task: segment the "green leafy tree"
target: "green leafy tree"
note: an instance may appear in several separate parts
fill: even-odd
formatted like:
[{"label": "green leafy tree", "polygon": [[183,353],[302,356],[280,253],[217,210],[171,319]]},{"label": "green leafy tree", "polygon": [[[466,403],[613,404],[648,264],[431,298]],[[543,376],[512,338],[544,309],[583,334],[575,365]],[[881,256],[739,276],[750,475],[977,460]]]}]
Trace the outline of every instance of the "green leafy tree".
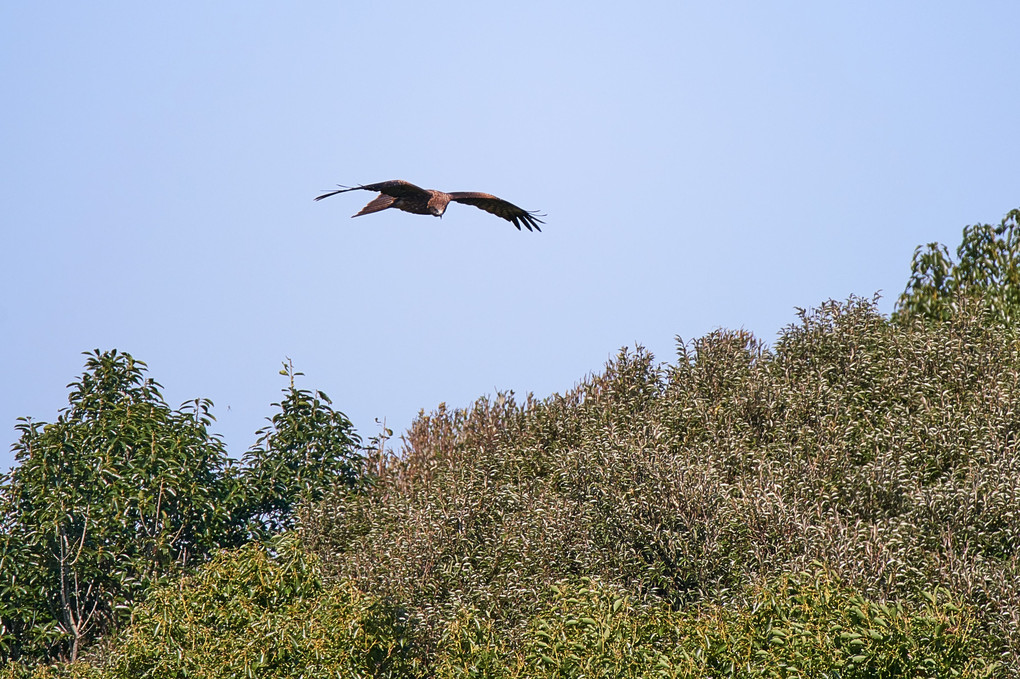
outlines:
[{"label": "green leafy tree", "polygon": [[999,225],[978,224],[965,227],[962,242],[957,249],[957,261],[953,261],[947,248],[940,243],[931,243],[915,250],[911,267],[912,274],[905,290],[899,299],[894,316],[898,321],[913,316],[945,321],[949,319],[962,302],[968,299],[978,299],[995,319],[1006,324],[1015,324],[1020,318],[1020,208],[1008,213]]},{"label": "green leafy tree", "polygon": [[20,440],[13,446],[18,465],[0,480],[0,653],[0,658],[76,658],[82,647],[126,616],[129,604],[170,573],[206,559],[216,548],[239,544],[243,534],[237,525],[239,490],[221,440],[207,431],[212,420],[209,401],[195,400],[174,411],[164,401],[158,384],[144,375],[146,364],[116,350],[101,353],[97,350],[87,354],[86,373],[70,386],[69,404],[53,424],[19,420]]},{"label": "green leafy tree", "polygon": [[326,492],[337,488],[354,490],[365,480],[365,459],[361,452],[361,441],[349,419],[341,412],[333,409],[332,402],[324,392],[297,389],[294,378],[303,375],[288,361],[279,373],[289,379],[289,388],[284,389],[285,397],[273,405],[280,410],[269,420],[270,424],[258,432],[259,440],[245,455],[243,477],[250,503],[247,512],[253,519],[251,529],[254,534],[263,536],[293,527],[296,507],[302,502],[313,502],[322,499]]},{"label": "green leafy tree", "polygon": [[69,404],[52,424],[22,419],[17,427],[21,437],[14,447],[17,465],[10,475],[0,475],[0,661],[18,658],[30,663],[46,659],[75,659],[84,647],[128,617],[131,606],[155,586],[208,560],[218,548],[238,546],[253,538],[264,539],[294,523],[293,511],[300,502],[319,500],[328,490],[356,488],[363,480],[365,466],[359,439],[346,415],[333,409],[326,394],[296,389],[291,365],[282,371],[291,381],[277,412],[239,467],[228,458],[222,440],[208,431],[213,420],[210,401],[198,399],[173,410],[163,401],[160,385],[145,375],[146,365],[123,352],[88,352],[85,374],[70,386]]}]

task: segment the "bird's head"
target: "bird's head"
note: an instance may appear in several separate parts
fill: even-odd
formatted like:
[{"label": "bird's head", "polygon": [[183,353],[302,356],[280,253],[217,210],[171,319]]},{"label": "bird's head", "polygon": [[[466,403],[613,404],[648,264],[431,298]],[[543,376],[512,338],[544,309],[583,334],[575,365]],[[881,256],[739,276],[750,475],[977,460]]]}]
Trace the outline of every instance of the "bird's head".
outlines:
[{"label": "bird's head", "polygon": [[444,204],[438,205],[430,204],[428,207],[430,214],[437,217],[442,217],[444,213],[447,206]]}]

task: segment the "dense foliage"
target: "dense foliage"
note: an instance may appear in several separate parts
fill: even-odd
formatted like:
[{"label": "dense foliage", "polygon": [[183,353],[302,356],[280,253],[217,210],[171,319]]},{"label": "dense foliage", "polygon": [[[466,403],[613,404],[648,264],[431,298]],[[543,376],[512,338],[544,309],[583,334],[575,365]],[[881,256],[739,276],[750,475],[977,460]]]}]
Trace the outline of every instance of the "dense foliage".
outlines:
[{"label": "dense foliage", "polygon": [[165,404],[158,384],[145,376],[145,364],[115,350],[89,353],[84,376],[72,384],[68,405],[53,424],[22,420],[18,426],[21,436],[15,447],[18,464],[10,475],[0,477],[0,658],[31,662],[53,658],[75,659],[84,647],[128,618],[131,605],[158,584],[208,560],[217,549],[242,545],[253,536],[265,537],[290,522],[296,504],[338,487],[355,487],[364,467],[349,421],[340,413],[332,410],[324,393],[315,398],[291,383],[272,423],[240,468],[228,459],[221,440],[210,433],[210,402],[199,399],[175,410]]},{"label": "dense foliage", "polygon": [[599,678],[805,677],[839,676],[845,679],[990,676],[995,667],[984,662],[974,613],[937,589],[916,606],[872,602],[844,585],[816,564],[803,573],[782,577],[751,592],[749,606],[708,605],[677,610],[639,605],[621,589],[586,577],[550,585],[530,614],[516,647],[508,647],[502,634],[485,615],[465,608],[444,623],[438,644],[429,648],[416,639],[416,625],[399,606],[341,583],[326,585],[319,562],[303,552],[295,539],[275,541],[270,551],[254,545],[220,555],[194,575],[159,588],[137,611],[135,623],[96,660],[30,670],[11,666],[0,678],[128,679],[176,677],[229,678],[369,677],[420,678],[482,677],[512,679],[576,677]]},{"label": "dense foliage", "polygon": [[941,320],[949,319],[962,300],[979,299],[995,321],[1014,324],[1020,319],[1020,218],[1020,209],[1014,209],[998,225],[978,224],[965,227],[961,244],[957,247],[957,261],[953,261],[946,247],[938,243],[931,243],[924,247],[919,246],[914,253],[911,278],[899,301],[895,317],[918,316]]},{"label": "dense foliage", "polygon": [[[34,677],[225,676],[587,677],[814,676],[871,677],[1016,676],[1020,661],[1020,458],[1015,454],[1020,432],[1020,334],[963,306],[947,322],[885,320],[870,301],[855,299],[801,314],[769,350],[745,332],[719,332],[679,346],[676,362],[659,366],[645,351],[626,352],[567,394],[517,403],[509,396],[481,400],[468,410],[422,415],[408,433],[403,454],[373,461],[379,475],[363,494],[331,489],[319,503],[300,506],[298,531],[291,538],[223,553],[184,580],[165,579],[134,609],[134,623],[77,663],[35,669]],[[326,408],[327,401],[299,393],[294,403]],[[328,417],[325,432],[349,434],[342,420]],[[9,664],[6,677],[29,676],[32,668]],[[269,431],[289,431],[279,419]]]},{"label": "dense foliage", "polygon": [[981,638],[1012,667],[1020,667],[1020,508],[1020,461],[1016,449],[1020,427],[1020,341],[1014,330],[985,324],[980,315],[958,314],[947,323],[889,323],[870,302],[857,299],[802,314],[801,322],[784,330],[770,351],[744,332],[718,332],[680,347],[677,363],[658,367],[646,352],[626,353],[570,393],[543,401],[481,400],[470,410],[423,415],[408,434],[405,454],[393,459],[371,494],[331,498],[310,510],[302,527],[307,544],[321,557],[333,579],[408,606],[428,644],[440,644],[447,626],[466,609],[492,627],[507,648],[525,648],[528,624],[546,603],[545,592],[557,583],[589,576],[624,593],[640,606],[677,612],[708,605],[739,611],[751,606],[757,589],[817,562],[856,596],[877,605],[923,606],[935,588],[943,588],[977,612]]}]

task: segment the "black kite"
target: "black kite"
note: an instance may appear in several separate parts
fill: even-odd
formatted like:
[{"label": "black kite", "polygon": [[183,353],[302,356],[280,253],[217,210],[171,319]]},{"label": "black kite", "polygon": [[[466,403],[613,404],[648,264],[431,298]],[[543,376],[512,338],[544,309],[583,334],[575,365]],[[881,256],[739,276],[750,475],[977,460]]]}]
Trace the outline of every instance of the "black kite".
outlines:
[{"label": "black kite", "polygon": [[458,192],[448,193],[436,190],[423,189],[403,180],[393,180],[353,187],[343,187],[316,197],[316,201],[341,193],[354,190],[378,191],[379,195],[352,217],[364,215],[390,208],[394,208],[416,214],[430,214],[441,218],[450,201],[472,205],[509,221],[520,231],[522,223],[528,230],[542,231],[537,224],[544,222],[538,218],[538,212],[527,211],[490,194],[474,192]]}]

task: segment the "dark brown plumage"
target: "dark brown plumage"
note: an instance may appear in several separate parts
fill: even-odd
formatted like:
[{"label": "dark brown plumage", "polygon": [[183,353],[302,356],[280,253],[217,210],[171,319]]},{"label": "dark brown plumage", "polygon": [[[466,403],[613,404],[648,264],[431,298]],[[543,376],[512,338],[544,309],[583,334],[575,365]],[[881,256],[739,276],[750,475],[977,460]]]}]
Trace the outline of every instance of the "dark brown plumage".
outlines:
[{"label": "dark brown plumage", "polygon": [[451,201],[472,205],[509,221],[521,231],[521,224],[529,230],[542,231],[537,224],[543,223],[537,212],[527,211],[490,194],[474,192],[460,192],[446,193],[441,191],[424,189],[403,180],[393,180],[353,187],[344,187],[315,197],[316,201],[344,192],[356,190],[378,191],[379,195],[352,217],[368,214],[390,208],[394,208],[416,214],[430,214],[440,218]]}]

